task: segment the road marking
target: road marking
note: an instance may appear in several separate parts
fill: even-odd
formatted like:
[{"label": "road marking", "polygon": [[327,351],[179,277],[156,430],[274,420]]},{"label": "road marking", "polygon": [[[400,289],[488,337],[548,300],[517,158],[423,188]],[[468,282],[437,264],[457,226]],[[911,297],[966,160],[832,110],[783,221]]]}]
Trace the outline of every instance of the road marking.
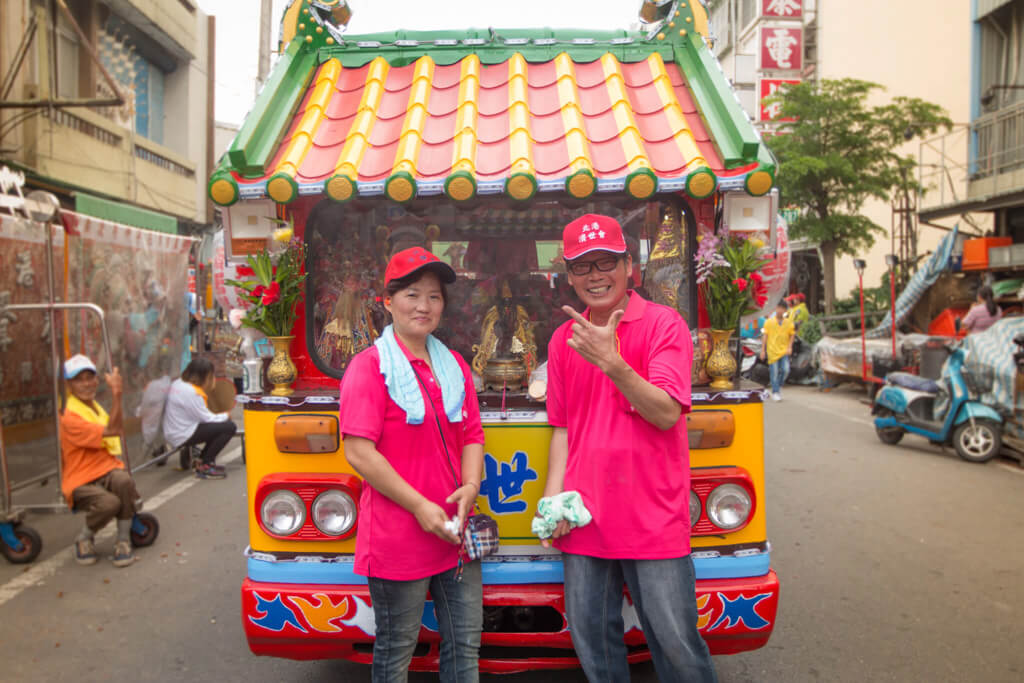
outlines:
[{"label": "road marking", "polygon": [[805,407],[856,423],[872,427],[875,425],[872,421],[854,417],[818,406],[800,401],[802,407]]},{"label": "road marking", "polygon": [[[59,568],[70,560],[72,556],[73,544],[59,551],[46,560],[36,565],[29,570],[0,586],[0,606],[11,600],[24,590],[37,584],[56,573]],[[199,478],[191,477],[172,485],[145,501],[143,511],[152,512],[199,482]],[[218,458],[225,465],[241,457],[241,448],[237,446]],[[115,536],[116,524],[108,524],[108,526],[96,534],[96,541],[104,541]]]},{"label": "road marking", "polygon": [[1010,465],[1006,463],[1000,462],[996,464],[1001,468],[1018,475],[1024,475],[1024,468],[1018,465]]}]

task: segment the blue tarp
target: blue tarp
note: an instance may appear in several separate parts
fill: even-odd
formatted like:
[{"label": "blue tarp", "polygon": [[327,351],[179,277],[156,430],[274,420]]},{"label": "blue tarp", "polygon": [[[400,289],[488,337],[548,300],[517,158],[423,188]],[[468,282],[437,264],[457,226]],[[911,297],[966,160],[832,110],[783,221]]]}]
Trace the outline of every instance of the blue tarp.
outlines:
[{"label": "blue tarp", "polygon": [[[958,230],[955,228],[946,235],[928,260],[912,277],[897,299],[895,309],[895,315],[898,327],[932,284],[936,281],[941,273],[948,269],[953,248]],[[887,315],[879,325],[866,333],[866,338],[878,338],[890,336],[892,319]]]},{"label": "blue tarp", "polygon": [[1024,408],[1024,395],[1015,407],[1014,389],[1017,369],[1012,356],[1017,347],[1013,342],[1013,338],[1024,333],[1024,317],[1011,317],[998,321],[983,333],[971,333],[963,340],[963,348],[967,351],[966,368],[977,386],[979,400],[1000,412],[1007,421],[1004,426],[1004,431],[1018,438],[1024,438],[1024,429],[1021,424],[1011,422],[1016,407]]}]

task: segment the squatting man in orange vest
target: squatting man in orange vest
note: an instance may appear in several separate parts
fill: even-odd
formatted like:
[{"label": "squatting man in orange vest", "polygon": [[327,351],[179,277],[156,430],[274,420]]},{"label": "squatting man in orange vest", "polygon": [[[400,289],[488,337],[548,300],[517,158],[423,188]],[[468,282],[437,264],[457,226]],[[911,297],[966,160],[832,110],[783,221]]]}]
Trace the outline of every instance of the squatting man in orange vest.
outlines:
[{"label": "squatting man in orange vest", "polygon": [[63,366],[69,392],[60,421],[60,432],[62,452],[62,491],[69,505],[86,515],[85,525],[76,539],[73,549],[75,561],[83,565],[91,565],[98,561],[93,536],[112,519],[117,518],[117,537],[112,563],[117,567],[127,567],[135,561],[130,538],[131,526],[139,497],[133,480],[119,457],[122,451],[119,436],[123,429],[122,379],[117,367],[103,377],[112,393],[112,407],[109,415],[95,399],[99,383],[96,367],[88,357],[78,354],[67,360]]}]

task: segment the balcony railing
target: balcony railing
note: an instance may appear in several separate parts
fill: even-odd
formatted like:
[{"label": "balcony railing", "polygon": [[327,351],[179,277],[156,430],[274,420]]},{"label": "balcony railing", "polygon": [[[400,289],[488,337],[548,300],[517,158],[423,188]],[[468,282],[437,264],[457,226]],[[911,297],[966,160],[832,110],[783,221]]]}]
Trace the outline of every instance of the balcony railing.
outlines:
[{"label": "balcony railing", "polygon": [[969,141],[972,129],[966,125],[958,125],[947,133],[924,141],[920,145],[919,155],[918,180],[924,190],[917,202],[922,211],[935,207],[951,205],[967,198]]},{"label": "balcony railing", "polygon": [[1018,102],[979,117],[972,124],[956,126],[949,132],[921,143],[919,154],[919,181],[925,190],[918,202],[920,214],[953,215],[958,207],[969,203],[973,205],[992,197],[1024,190],[1024,102]]},{"label": "balcony railing", "polygon": [[971,128],[975,150],[970,170],[970,179],[974,180],[1002,174],[1024,168],[1024,102],[1019,102],[978,118],[972,123]]}]

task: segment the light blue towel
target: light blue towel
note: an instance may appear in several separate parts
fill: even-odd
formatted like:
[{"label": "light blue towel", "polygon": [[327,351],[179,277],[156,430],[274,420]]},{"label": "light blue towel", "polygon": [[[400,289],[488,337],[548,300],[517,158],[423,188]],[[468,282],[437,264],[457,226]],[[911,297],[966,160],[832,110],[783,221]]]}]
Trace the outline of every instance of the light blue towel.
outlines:
[{"label": "light blue towel", "polygon": [[[374,343],[380,357],[380,370],[385,380],[389,395],[396,404],[405,411],[407,424],[423,424],[426,409],[418,380],[410,362],[396,340],[392,325],[388,325]],[[459,364],[449,349],[433,336],[429,334],[426,345],[434,374],[442,391],[444,409],[450,423],[462,422],[462,409],[465,398],[465,381]]]}]

